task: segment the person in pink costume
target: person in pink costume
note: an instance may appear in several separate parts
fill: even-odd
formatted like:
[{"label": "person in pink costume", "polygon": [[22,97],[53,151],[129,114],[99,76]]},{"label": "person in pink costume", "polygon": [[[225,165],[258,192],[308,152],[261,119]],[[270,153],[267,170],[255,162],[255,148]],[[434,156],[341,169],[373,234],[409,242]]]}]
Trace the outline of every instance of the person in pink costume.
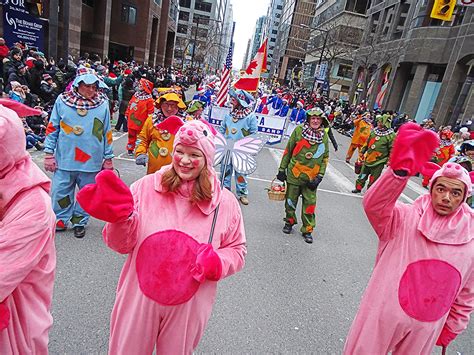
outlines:
[{"label": "person in pink costume", "polygon": [[48,332],[52,325],[52,317],[50,313],[56,263],[56,257],[54,241],[55,229],[55,218],[48,193],[50,188],[50,180],[33,162],[24,145],[25,136],[22,122],[18,116],[28,116],[41,114],[38,111],[9,99],[0,99],[0,310],[0,355],[19,354],[48,354]]},{"label": "person in pink costume", "polygon": [[474,249],[473,212],[465,202],[471,191],[471,180],[467,171],[458,164],[447,163],[433,175],[430,184],[430,194],[419,197],[411,206],[397,201],[410,177],[421,171],[425,172],[427,164],[439,142],[435,134],[424,130],[415,124],[407,123],[401,127],[395,142],[390,162],[390,167],[366,194],[363,203],[366,214],[379,239],[379,243],[375,266],[360,306],[345,343],[344,354],[430,354],[435,345],[447,347],[450,342],[468,326],[469,317],[474,307]]},{"label": "person in pink costume", "polygon": [[[225,189],[221,189],[213,164],[215,151],[214,138],[215,130],[202,121],[194,120],[185,123],[178,131],[174,142],[172,163],[132,184],[131,192],[125,184],[111,172],[99,172],[95,184],[84,187],[78,194],[78,201],[91,215],[108,222],[103,229],[104,242],[112,249],[128,256],[118,283],[116,299],[111,318],[111,331],[109,345],[109,354],[151,354],[156,347],[156,354],[191,354],[200,341],[210,316],[216,295],[217,281],[242,269],[246,252],[244,227],[240,208],[234,196]],[[217,214],[215,228],[212,234],[213,217]],[[213,235],[212,244],[208,244],[209,234]]]}]

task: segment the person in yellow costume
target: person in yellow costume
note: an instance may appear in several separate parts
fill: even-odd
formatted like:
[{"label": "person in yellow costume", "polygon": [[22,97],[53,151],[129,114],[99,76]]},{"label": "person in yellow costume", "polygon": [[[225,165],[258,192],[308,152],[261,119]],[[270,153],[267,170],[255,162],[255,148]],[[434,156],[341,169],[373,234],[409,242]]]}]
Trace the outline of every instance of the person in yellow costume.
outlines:
[{"label": "person in yellow costume", "polygon": [[172,162],[171,155],[175,134],[179,128],[183,123],[183,110],[187,108],[182,99],[175,92],[164,94],[157,99],[158,109],[151,117],[147,118],[139,135],[140,142],[136,149],[136,164],[147,166],[147,174],[151,174],[159,170],[163,166],[168,165]]},{"label": "person in yellow costume", "polygon": [[354,127],[354,131],[351,142],[346,155],[346,163],[350,163],[352,157],[355,150],[358,149],[358,157],[357,162],[363,162],[363,157],[362,148],[366,143],[370,135],[372,129],[371,118],[370,112],[366,112],[359,116],[353,120]]}]

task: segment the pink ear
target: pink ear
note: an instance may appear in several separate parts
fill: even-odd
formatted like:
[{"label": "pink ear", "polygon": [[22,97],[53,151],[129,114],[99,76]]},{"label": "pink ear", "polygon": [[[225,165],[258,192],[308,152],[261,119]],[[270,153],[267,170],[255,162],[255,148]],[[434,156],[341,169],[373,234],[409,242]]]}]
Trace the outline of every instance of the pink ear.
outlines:
[{"label": "pink ear", "polygon": [[182,120],[179,117],[175,116],[171,116],[167,118],[162,122],[160,123],[156,126],[160,129],[169,131],[171,134],[175,135],[178,131],[180,127],[184,124]]},{"label": "pink ear", "polygon": [[19,117],[36,116],[41,115],[42,110],[35,109],[11,99],[1,98],[0,100],[0,104],[16,112]]},{"label": "pink ear", "polygon": [[474,185],[474,171],[472,171],[468,174],[470,175],[471,183],[473,183]]},{"label": "pink ear", "polygon": [[207,121],[205,119],[201,119],[200,121],[207,125],[211,131],[214,136],[218,133],[217,132],[215,128]]},{"label": "pink ear", "polygon": [[438,164],[432,162],[428,162],[424,164],[420,172],[424,176],[426,176],[430,178],[434,175],[435,172],[441,168]]}]

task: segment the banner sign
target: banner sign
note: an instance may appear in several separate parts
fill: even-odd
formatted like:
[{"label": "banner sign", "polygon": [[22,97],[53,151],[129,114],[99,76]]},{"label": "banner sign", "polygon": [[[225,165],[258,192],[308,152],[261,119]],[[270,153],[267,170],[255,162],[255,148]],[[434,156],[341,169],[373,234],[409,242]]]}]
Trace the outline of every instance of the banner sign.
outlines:
[{"label": "banner sign", "polygon": [[35,17],[30,14],[25,6],[25,0],[5,0],[3,3],[3,36],[8,46],[12,46],[15,42],[23,42],[30,47],[37,47],[39,50],[44,51],[44,42],[45,26],[47,26],[47,21],[43,19]]},{"label": "banner sign", "polygon": [[[267,144],[271,145],[276,144],[281,142],[284,131],[284,128],[286,119],[285,117],[275,116],[265,115],[267,114],[254,113],[257,118],[258,132],[265,134],[269,137]],[[212,124],[216,126],[220,126],[225,116],[230,113],[230,108],[214,106],[212,106],[207,117],[208,121]]]},{"label": "banner sign", "polygon": [[322,83],[324,83],[327,74],[328,64],[327,62],[324,62],[320,64],[322,65],[318,65],[316,71],[316,76],[317,82]]}]

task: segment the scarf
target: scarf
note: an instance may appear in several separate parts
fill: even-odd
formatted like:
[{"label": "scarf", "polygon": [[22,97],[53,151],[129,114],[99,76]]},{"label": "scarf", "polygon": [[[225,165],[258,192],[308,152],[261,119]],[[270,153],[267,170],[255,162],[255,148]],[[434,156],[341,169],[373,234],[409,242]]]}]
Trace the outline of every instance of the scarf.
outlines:
[{"label": "scarf", "polygon": [[[167,117],[166,118],[161,110],[162,109],[159,109],[153,113],[152,118],[153,125],[156,129],[157,127],[157,125],[164,121]],[[185,113],[184,111],[180,109],[176,115],[174,116],[176,116],[183,119],[185,117]]]},{"label": "scarf", "polygon": [[152,95],[147,93],[143,91],[137,91],[136,93],[135,91],[134,97],[135,97],[139,100],[146,100],[152,98]]},{"label": "scarf", "polygon": [[98,107],[103,104],[103,102],[108,99],[102,92],[98,92],[92,99],[87,99],[78,93],[77,88],[72,88],[72,90],[65,92],[59,96],[66,105],[75,109],[83,109],[90,110]]},{"label": "scarf", "polygon": [[451,140],[449,139],[441,139],[440,146],[441,148],[452,145],[453,144]]},{"label": "scarf", "polygon": [[317,128],[319,129],[314,129],[310,127],[309,123],[306,122],[303,124],[302,137],[307,140],[312,144],[316,143],[321,144],[323,141],[324,131],[323,127]]},{"label": "scarf", "polygon": [[388,128],[383,128],[381,129],[377,127],[373,129],[375,134],[376,135],[381,137],[386,136],[394,132],[395,131],[391,128],[387,129]]},{"label": "scarf", "polygon": [[232,110],[231,114],[234,118],[241,119],[246,117],[252,113],[252,107],[248,106],[250,107],[244,108],[237,108],[233,110]]}]

